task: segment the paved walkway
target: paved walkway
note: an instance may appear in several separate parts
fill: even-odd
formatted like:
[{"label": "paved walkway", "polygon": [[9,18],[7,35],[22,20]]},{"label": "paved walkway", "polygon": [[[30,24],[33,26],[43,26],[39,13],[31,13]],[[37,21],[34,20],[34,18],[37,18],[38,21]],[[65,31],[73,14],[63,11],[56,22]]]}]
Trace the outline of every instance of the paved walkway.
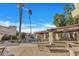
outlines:
[{"label": "paved walkway", "polygon": [[54,53],[49,51],[48,48],[44,47],[43,46],[41,51],[41,48],[40,50],[37,44],[21,44],[18,46],[11,46],[7,47],[7,50],[11,53],[12,53],[17,56],[58,56],[56,55],[62,56],[66,56],[70,54],[67,52],[63,53],[65,52],[61,53],[63,52],[59,53]]}]

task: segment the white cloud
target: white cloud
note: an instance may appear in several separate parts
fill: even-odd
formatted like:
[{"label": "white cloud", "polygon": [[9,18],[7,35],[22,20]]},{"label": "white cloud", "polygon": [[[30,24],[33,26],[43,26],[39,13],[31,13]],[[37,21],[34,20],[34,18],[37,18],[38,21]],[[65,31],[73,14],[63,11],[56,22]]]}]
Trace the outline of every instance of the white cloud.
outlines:
[{"label": "white cloud", "polygon": [[15,23],[13,23],[9,21],[0,21],[0,25],[7,26],[13,25],[11,26],[15,25],[14,26],[19,24]]},{"label": "white cloud", "polygon": [[45,24],[43,25],[47,28],[56,28],[56,26],[52,24]]},{"label": "white cloud", "polygon": [[[34,32],[32,33],[42,31],[52,28],[56,28],[56,26],[51,24],[41,24],[44,26],[40,27],[32,28],[32,32]],[[29,33],[30,32],[30,28],[26,28],[26,30],[25,31]]]},{"label": "white cloud", "polygon": [[[30,24],[22,24],[22,26],[23,28],[28,27],[30,27]],[[31,27],[36,27],[38,25],[34,24],[31,24]]]},{"label": "white cloud", "polygon": [[[39,27],[39,25],[35,24],[31,24],[32,27],[32,31],[33,33],[36,32],[43,31],[49,28],[55,28],[55,25],[47,24],[41,24],[44,26]],[[8,21],[0,21],[0,25],[7,26],[16,26],[17,28],[18,31],[19,29],[19,22],[15,23]],[[30,31],[30,27],[29,29],[30,25],[30,24],[22,24],[22,32],[26,32],[29,33]]]},{"label": "white cloud", "polygon": [[[42,31],[46,30],[47,28],[42,27],[40,28],[32,28],[32,33]],[[28,33],[30,33],[30,28],[26,28],[25,32],[26,31]]]}]

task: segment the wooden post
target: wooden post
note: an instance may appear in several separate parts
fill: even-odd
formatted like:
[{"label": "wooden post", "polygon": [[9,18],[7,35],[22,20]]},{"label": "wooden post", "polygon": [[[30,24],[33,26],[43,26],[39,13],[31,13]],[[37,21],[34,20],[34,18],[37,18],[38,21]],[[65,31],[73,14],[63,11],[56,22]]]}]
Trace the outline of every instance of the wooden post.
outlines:
[{"label": "wooden post", "polygon": [[75,32],[72,33],[74,34],[72,34],[75,41]]},{"label": "wooden post", "polygon": [[77,40],[79,43],[79,32],[77,32]]},{"label": "wooden post", "polygon": [[35,38],[37,39],[38,38],[38,34],[35,34]]},{"label": "wooden post", "polygon": [[70,36],[70,32],[68,32],[67,35],[68,36],[67,41],[70,41],[71,37]]},{"label": "wooden post", "polygon": [[54,35],[53,32],[49,32],[49,44],[51,45],[52,44],[54,40],[53,35]]},{"label": "wooden post", "polygon": [[44,40],[46,40],[46,33],[44,33]]},{"label": "wooden post", "polygon": [[58,33],[55,34],[56,40],[57,40],[61,39],[60,38]]}]

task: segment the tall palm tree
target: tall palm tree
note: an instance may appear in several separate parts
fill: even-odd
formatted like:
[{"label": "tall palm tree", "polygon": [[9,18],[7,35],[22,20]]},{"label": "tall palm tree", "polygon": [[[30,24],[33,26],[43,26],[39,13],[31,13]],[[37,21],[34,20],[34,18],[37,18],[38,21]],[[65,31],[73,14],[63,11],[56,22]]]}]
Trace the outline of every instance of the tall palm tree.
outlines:
[{"label": "tall palm tree", "polygon": [[32,11],[30,8],[28,11],[29,16],[30,26],[30,36],[32,33],[31,23],[31,19]]},{"label": "tall palm tree", "polygon": [[22,22],[22,7],[25,6],[21,3],[19,3],[19,13],[20,19],[19,30],[19,42],[21,39],[21,34]]}]

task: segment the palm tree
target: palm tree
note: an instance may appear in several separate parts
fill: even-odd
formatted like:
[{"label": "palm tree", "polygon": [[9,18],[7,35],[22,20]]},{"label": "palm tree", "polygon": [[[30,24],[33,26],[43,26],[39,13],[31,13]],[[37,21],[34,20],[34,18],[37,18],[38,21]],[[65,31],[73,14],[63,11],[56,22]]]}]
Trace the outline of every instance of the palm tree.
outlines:
[{"label": "palm tree", "polygon": [[19,42],[21,39],[21,34],[22,22],[22,7],[25,6],[21,3],[19,3],[19,13],[20,19],[19,30]]},{"label": "palm tree", "polygon": [[28,11],[29,16],[30,26],[30,36],[32,33],[31,23],[31,19],[32,11],[30,8]]}]

